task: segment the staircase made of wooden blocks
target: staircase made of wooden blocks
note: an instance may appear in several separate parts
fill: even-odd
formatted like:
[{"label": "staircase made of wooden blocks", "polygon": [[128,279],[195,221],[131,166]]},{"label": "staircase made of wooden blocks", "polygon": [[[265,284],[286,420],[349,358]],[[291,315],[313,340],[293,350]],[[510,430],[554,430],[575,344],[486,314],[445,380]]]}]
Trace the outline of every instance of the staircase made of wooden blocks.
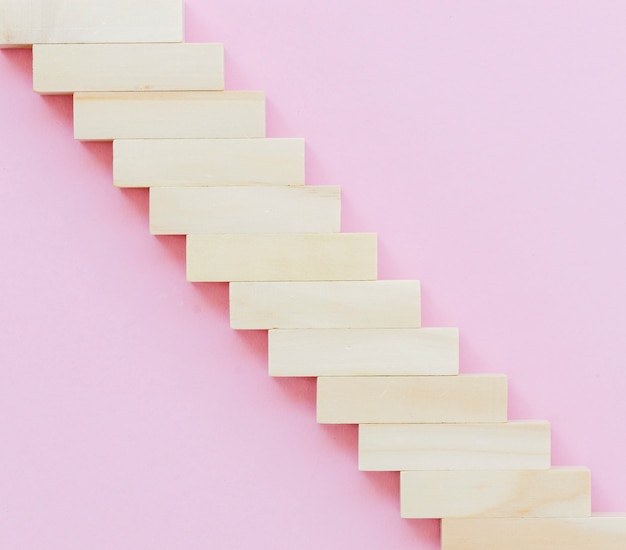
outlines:
[{"label": "staircase made of wooden blocks", "polygon": [[153,234],[187,235],[187,277],[189,281],[230,282],[231,328],[269,330],[269,375],[317,377],[318,422],[359,424],[358,465],[362,471],[401,471],[401,513],[405,518],[442,518],[442,550],[533,549],[625,550],[626,546],[626,517],[591,515],[590,474],[586,468],[551,468],[549,423],[541,421],[507,422],[507,379],[502,375],[459,375],[458,331],[452,328],[421,328],[419,281],[377,281],[377,236],[340,233],[340,191],[337,187],[304,186],[304,145],[302,139],[266,139],[265,134],[265,98],[261,92],[224,91],[223,47],[218,44],[183,44],[182,0],[129,3],[121,0],[0,0],[0,42],[4,47],[33,45],[34,86],[37,93],[74,95],[75,139],[114,141],[114,184],[118,187],[150,187],[150,229]]}]

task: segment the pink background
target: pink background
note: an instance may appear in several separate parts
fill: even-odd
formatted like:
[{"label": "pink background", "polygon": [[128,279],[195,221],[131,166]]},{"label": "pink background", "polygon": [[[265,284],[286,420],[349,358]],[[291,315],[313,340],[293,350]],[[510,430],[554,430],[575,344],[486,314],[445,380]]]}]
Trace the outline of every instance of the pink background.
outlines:
[{"label": "pink background", "polygon": [[[186,0],[189,41],[224,41],[229,89],[264,89],[268,96],[268,135],[307,137],[307,183],[343,186],[343,230],[380,233],[380,278],[420,278],[423,285],[423,318],[425,326],[458,326],[462,333],[462,372],[506,372],[510,378],[510,417],[549,419],[553,425],[554,463],[592,467],[595,511],[626,510],[625,440],[626,222],[626,35],[623,31],[626,9],[621,1],[436,2],[405,0],[391,2],[276,0]],[[30,51],[0,52],[2,256],[0,303],[0,547],[12,550],[284,548],[437,549],[438,523],[400,520],[397,474],[357,472],[355,427],[318,426],[314,415],[314,381],[268,379],[265,333],[235,333],[228,327],[227,286],[186,283],[183,238],[149,236],[146,192],[111,187],[111,145],[73,142],[69,97],[42,98],[31,92]]]}]

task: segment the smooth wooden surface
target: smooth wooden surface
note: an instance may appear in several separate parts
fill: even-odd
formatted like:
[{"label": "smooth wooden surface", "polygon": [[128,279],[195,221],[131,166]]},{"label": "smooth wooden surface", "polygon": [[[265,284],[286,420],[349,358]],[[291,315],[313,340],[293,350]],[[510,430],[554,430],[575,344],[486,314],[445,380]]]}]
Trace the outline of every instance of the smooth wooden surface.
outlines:
[{"label": "smooth wooden surface", "polygon": [[264,186],[244,187],[197,187],[175,188],[159,187],[150,189],[150,230],[154,234],[261,233],[334,233],[340,230],[340,188],[330,186],[290,187]]},{"label": "smooth wooden surface", "polygon": [[150,91],[201,90],[224,90],[224,57],[222,44],[187,43],[183,44],[34,44],[33,49],[33,68],[34,88],[36,92],[48,94],[64,94],[82,91]]},{"label": "smooth wooden surface", "polygon": [[387,328],[420,327],[420,286],[418,281],[372,281],[368,282],[334,282],[230,283],[230,305],[231,327],[235,329],[316,328]]},{"label": "smooth wooden surface", "polygon": [[148,1],[108,0],[0,0],[0,46],[29,46],[36,43],[96,43],[181,42],[183,38],[183,0],[152,0]]},{"label": "smooth wooden surface", "polygon": [[401,515],[405,518],[493,517],[585,517],[591,514],[591,498],[590,473],[587,468],[556,468],[547,470],[485,470],[411,471],[401,472]]},{"label": "smooth wooden surface", "polygon": [[262,139],[186,139],[116,140],[113,146],[114,184],[119,187],[255,185],[305,185],[305,148],[303,139],[295,138]]},{"label": "smooth wooden surface", "polygon": [[550,426],[546,421],[494,424],[363,424],[359,426],[359,469],[369,471],[436,470],[461,469],[546,469],[550,467]]},{"label": "smooth wooden surface", "polygon": [[270,281],[330,281],[375,280],[377,275],[377,238],[375,234],[322,233],[308,234],[240,234],[218,235],[189,235],[187,239],[187,280],[195,282]]},{"label": "smooth wooden surface", "polygon": [[74,95],[74,137],[79,140],[111,141],[116,139],[195,138],[256,138],[265,136],[265,98],[263,92],[186,92],[175,91],[171,92],[79,92]]},{"label": "smooth wooden surface", "polygon": [[322,377],[317,379],[317,419],[319,423],[342,424],[390,423],[456,423],[505,422],[507,418],[507,380],[505,375],[464,375],[460,376]]},{"label": "smooth wooden surface", "polygon": [[459,373],[459,336],[457,328],[423,328],[419,329],[368,329],[270,330],[269,335],[269,372],[271,376],[359,376],[382,375],[454,375]]}]

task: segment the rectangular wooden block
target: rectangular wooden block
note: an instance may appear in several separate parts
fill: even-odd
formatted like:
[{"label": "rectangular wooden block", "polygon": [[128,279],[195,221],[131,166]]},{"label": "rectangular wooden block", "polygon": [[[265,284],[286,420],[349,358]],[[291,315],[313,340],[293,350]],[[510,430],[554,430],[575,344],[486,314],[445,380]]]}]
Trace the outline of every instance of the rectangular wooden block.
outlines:
[{"label": "rectangular wooden block", "polygon": [[116,139],[197,138],[256,138],[265,136],[265,98],[263,92],[187,92],[173,91],[169,92],[79,92],[74,95],[74,133],[77,140],[111,141]]},{"label": "rectangular wooden block", "polygon": [[439,470],[461,469],[468,470],[498,469],[502,470],[517,469],[546,469],[550,467],[550,425],[546,422],[511,422],[499,424],[363,424],[359,426],[359,469],[367,471]]},{"label": "rectangular wooden block", "polygon": [[419,329],[366,329],[270,330],[269,335],[269,372],[271,376],[347,376],[398,375],[456,375],[459,371],[459,337],[457,328],[423,328]]},{"label": "rectangular wooden block", "polygon": [[150,231],[155,234],[260,233],[329,233],[338,232],[340,228],[340,188],[328,186],[294,187],[259,186],[250,187],[199,187],[173,188],[159,187],[150,189]]},{"label": "rectangular wooden block", "polygon": [[317,419],[318,423],[339,424],[410,423],[470,423],[505,422],[507,418],[507,380],[505,375],[464,375],[459,376],[327,377],[320,377],[317,381]]},{"label": "rectangular wooden block", "polygon": [[483,519],[443,519],[442,524],[442,550],[488,550],[495,549],[518,550],[624,550],[626,546],[626,516],[595,515],[588,518],[505,518]]},{"label": "rectangular wooden block", "polygon": [[405,518],[495,517],[585,517],[591,515],[591,498],[590,473],[587,468],[557,468],[546,470],[487,470],[411,471],[401,472],[401,515]]},{"label": "rectangular wooden block", "polygon": [[222,44],[187,43],[183,44],[34,44],[33,49],[33,66],[34,90],[39,93],[66,94],[82,91],[163,91],[224,90],[224,57]]},{"label": "rectangular wooden block", "polygon": [[0,47],[27,46],[37,43],[94,43],[181,42],[183,38],[183,0],[0,0]]},{"label": "rectangular wooden block", "polygon": [[375,280],[377,275],[377,239],[375,234],[320,233],[308,234],[240,234],[218,235],[189,235],[187,239],[187,280],[195,282],[272,281],[328,281]]},{"label": "rectangular wooden block", "polygon": [[230,305],[231,327],[235,329],[316,328],[387,328],[420,327],[420,281],[360,281],[356,282],[259,282],[230,283]]},{"label": "rectangular wooden block", "polygon": [[262,139],[181,139],[117,140],[113,144],[114,183],[117,187],[198,186],[266,185],[289,185],[300,186],[305,184],[305,148],[303,139],[291,138]]}]

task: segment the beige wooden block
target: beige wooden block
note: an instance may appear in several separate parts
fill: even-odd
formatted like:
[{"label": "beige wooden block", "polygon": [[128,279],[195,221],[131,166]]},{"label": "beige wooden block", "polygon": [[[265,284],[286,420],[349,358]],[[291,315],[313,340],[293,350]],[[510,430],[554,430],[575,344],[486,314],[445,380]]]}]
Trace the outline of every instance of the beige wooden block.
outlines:
[{"label": "beige wooden block", "polygon": [[252,282],[230,283],[230,305],[231,327],[235,329],[316,328],[373,328],[420,327],[420,286],[418,281],[361,281],[357,282]]},{"label": "beige wooden block", "polygon": [[187,280],[195,282],[272,281],[330,281],[375,280],[377,275],[377,239],[375,234],[320,233],[308,234],[239,234],[217,235],[189,235],[187,239]]},{"label": "beige wooden block", "polygon": [[262,139],[228,139],[116,140],[113,145],[114,175],[114,184],[119,187],[192,186],[249,185],[305,185],[305,148],[303,139],[291,138]]},{"label": "beige wooden block", "polygon": [[320,377],[317,381],[317,419],[319,423],[338,424],[402,423],[454,423],[505,422],[507,418],[507,380],[505,375],[465,375],[460,376]]},{"label": "beige wooden block", "polygon": [[125,91],[224,90],[224,57],[222,44],[187,43],[183,44],[34,44],[33,49],[33,68],[34,90],[39,93],[66,94],[82,91]]},{"label": "beige wooden block", "polygon": [[263,137],[265,133],[265,100],[263,92],[174,92],[79,92],[74,95],[74,133],[77,140],[111,141],[116,139],[193,138],[250,138]]},{"label": "beige wooden block", "polygon": [[29,46],[36,43],[96,43],[181,42],[183,38],[183,0],[143,0],[137,1],[115,0],[0,0],[0,46]]},{"label": "beige wooden block", "polygon": [[394,375],[454,375],[459,373],[459,337],[457,328],[423,328],[419,329],[366,329],[270,330],[269,335],[269,372],[271,376],[353,376]]},{"label": "beige wooden block", "polygon": [[586,468],[556,468],[547,470],[487,470],[409,471],[401,472],[401,515],[405,518],[493,517],[589,517],[591,510],[590,471]]},{"label": "beige wooden block", "polygon": [[624,550],[626,546],[626,515],[595,515],[588,518],[536,518],[446,519],[442,520],[442,550],[599,550]]},{"label": "beige wooden block", "polygon": [[329,233],[338,232],[340,228],[340,188],[329,186],[293,187],[263,186],[243,187],[197,187],[175,188],[159,187],[150,189],[150,231],[155,234],[260,233]]},{"label": "beige wooden block", "polygon": [[359,469],[367,471],[439,470],[460,469],[467,470],[498,469],[502,470],[517,469],[546,469],[550,467],[550,425],[546,422],[514,422],[498,424],[363,424],[359,426]]}]

